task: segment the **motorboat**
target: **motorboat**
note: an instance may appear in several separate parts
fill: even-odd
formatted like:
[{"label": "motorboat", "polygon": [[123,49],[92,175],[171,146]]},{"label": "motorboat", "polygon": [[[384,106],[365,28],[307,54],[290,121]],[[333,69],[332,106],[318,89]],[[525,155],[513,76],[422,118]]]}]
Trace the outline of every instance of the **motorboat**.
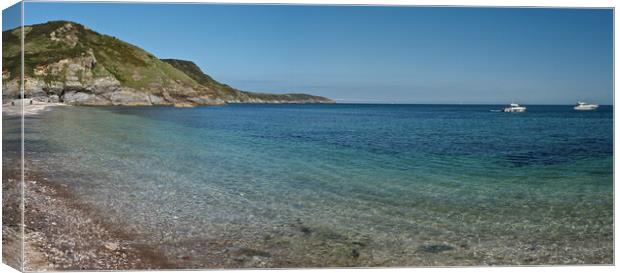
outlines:
[{"label": "motorboat", "polygon": [[515,103],[511,103],[510,105],[502,109],[504,110],[501,111],[506,112],[524,112],[526,111],[526,107],[520,105]]},{"label": "motorboat", "polygon": [[596,104],[589,104],[585,102],[578,102],[576,106],[574,106],[574,110],[583,111],[595,110],[596,109],[600,106]]}]

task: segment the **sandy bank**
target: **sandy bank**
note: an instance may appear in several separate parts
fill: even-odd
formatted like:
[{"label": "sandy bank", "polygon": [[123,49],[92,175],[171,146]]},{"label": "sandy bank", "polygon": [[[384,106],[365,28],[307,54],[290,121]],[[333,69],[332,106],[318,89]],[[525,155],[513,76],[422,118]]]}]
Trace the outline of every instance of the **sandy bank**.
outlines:
[{"label": "sandy bank", "polygon": [[[61,106],[69,106],[62,103],[56,103],[42,102],[34,100],[24,99],[23,102],[23,111],[24,115],[36,115],[48,110],[52,107]],[[2,111],[3,115],[12,116],[18,116],[22,114],[22,100],[18,99],[5,102],[2,106]]]}]

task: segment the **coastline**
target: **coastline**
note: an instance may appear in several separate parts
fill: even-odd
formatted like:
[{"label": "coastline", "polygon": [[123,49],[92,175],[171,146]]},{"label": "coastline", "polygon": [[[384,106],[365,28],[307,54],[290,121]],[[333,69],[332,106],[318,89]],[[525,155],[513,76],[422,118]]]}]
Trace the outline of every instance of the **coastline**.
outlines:
[{"label": "coastline", "polygon": [[[64,184],[51,181],[27,168],[24,183],[25,209],[24,218],[24,256],[23,270],[30,271],[81,270],[105,270],[170,269],[175,267],[164,255],[149,247],[131,243],[136,235],[129,233],[120,226],[106,222],[105,213],[80,200]],[[8,163],[3,166],[3,200],[3,255],[6,263],[18,270],[21,266],[22,252],[20,227],[21,223],[20,202],[20,168],[16,159],[4,158]],[[22,114],[29,116],[40,114],[54,107],[69,106],[61,103],[49,103],[33,100],[31,104],[26,100]],[[2,117],[16,117],[22,115],[21,99],[2,104]]]},{"label": "coastline", "polygon": [[[149,247],[131,243],[136,235],[129,233],[120,226],[116,226],[105,221],[104,213],[75,197],[65,185],[49,181],[47,178],[32,174],[27,174],[24,184],[25,198],[25,237],[24,244],[25,257],[24,270],[31,271],[66,270],[118,270],[141,269],[166,269],[175,268],[174,264],[168,262],[164,255]],[[3,225],[3,230],[7,240],[3,242],[3,250],[8,251],[15,247],[19,247],[19,241],[11,240],[19,237],[19,227]],[[19,190],[19,174],[13,169],[13,173],[4,178],[3,189],[6,193]],[[20,219],[19,211],[9,210],[3,207],[4,213],[9,212],[4,218]],[[8,206],[7,202],[2,206]]]},{"label": "coastline", "polygon": [[[459,235],[463,239],[430,240],[410,241],[410,245],[402,246],[413,255],[406,258],[407,263],[394,259],[393,253],[383,254],[375,241],[362,236],[345,234],[298,220],[288,226],[279,227],[277,234],[257,243],[250,241],[236,241],[223,237],[200,238],[192,241],[174,242],[170,246],[156,241],[153,245],[136,231],[128,234],[129,225],[111,223],[106,216],[109,211],[89,206],[88,198],[82,198],[60,179],[51,181],[48,173],[27,167],[26,194],[27,198],[26,248],[29,270],[89,269],[94,270],[114,269],[219,268],[265,267],[278,268],[308,267],[399,266],[447,266],[548,264],[613,263],[606,249],[600,249],[601,240],[592,241],[588,238],[583,238],[584,250],[573,244],[550,244],[539,241],[544,238],[533,237],[527,240],[505,236],[496,240],[480,240],[476,233]],[[17,185],[19,169],[16,165],[4,170],[15,173],[6,176],[4,185]],[[168,252],[162,253],[151,251],[154,247]],[[71,111],[79,108],[66,108]],[[8,178],[13,180],[6,184]]]},{"label": "coastline", "polygon": [[[24,115],[35,115],[48,110],[52,107],[63,106],[70,106],[62,103],[57,103],[41,102],[36,100],[24,99],[24,103],[23,112]],[[16,99],[14,100],[10,100],[10,102],[4,103],[2,105],[2,112],[3,116],[18,116],[22,114],[22,99]]]},{"label": "coastline", "polygon": [[[106,212],[96,208],[74,195],[69,187],[65,184],[52,181],[41,175],[29,173],[25,182],[26,209],[25,230],[25,271],[92,270],[138,270],[161,269],[188,269],[259,268],[263,267],[270,268],[321,267],[322,263],[314,257],[307,260],[301,257],[295,262],[281,260],[278,252],[264,252],[260,249],[231,247],[227,242],[214,241],[208,244],[214,253],[202,253],[196,257],[182,256],[177,260],[164,253],[157,250],[159,246],[139,244],[139,235],[130,233],[124,225],[107,222]],[[614,263],[609,258],[593,252],[585,256],[581,262],[558,254],[556,247],[542,246],[530,246],[522,242],[501,247],[505,255],[496,256],[491,254],[498,250],[496,246],[488,245],[489,249],[479,249],[478,256],[488,256],[491,262],[478,264],[473,261],[457,263],[459,257],[469,257],[471,251],[476,252],[476,246],[472,245],[471,250],[468,242],[446,250],[457,257],[438,255],[445,250],[434,250],[446,244],[431,244],[428,250],[423,248],[417,251],[416,259],[400,266],[436,266],[440,260],[448,266],[507,265],[584,264],[601,265]],[[300,242],[320,236],[332,234],[327,231],[315,230],[301,224],[292,228],[302,235],[288,234]],[[353,245],[359,255],[373,248],[373,242],[361,240],[353,240]],[[334,251],[321,248],[348,245],[349,239],[341,238],[334,243],[324,242],[317,246],[320,251]],[[18,189],[17,179],[7,175],[3,184],[3,190],[7,193],[7,185]],[[4,236],[19,237],[18,227],[8,227],[3,225]],[[19,247],[18,241],[3,242],[3,251],[10,251],[12,247]],[[346,262],[335,267],[357,267],[361,264]],[[387,261],[370,266],[399,266]],[[592,258],[597,257],[598,262],[592,262]],[[272,261],[264,263],[266,258]],[[15,215],[20,212],[12,210]]]}]

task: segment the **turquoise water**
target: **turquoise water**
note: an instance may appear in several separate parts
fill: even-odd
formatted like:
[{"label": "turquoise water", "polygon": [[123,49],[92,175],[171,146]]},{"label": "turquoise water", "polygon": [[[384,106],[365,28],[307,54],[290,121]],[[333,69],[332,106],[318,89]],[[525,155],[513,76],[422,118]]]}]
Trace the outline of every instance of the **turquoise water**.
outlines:
[{"label": "turquoise water", "polygon": [[133,243],[161,249],[182,268],[213,267],[375,266],[593,263],[611,263],[613,250],[613,135],[612,107],[606,106],[591,112],[576,112],[569,106],[529,106],[526,113],[512,114],[489,111],[500,106],[382,105],[240,105],[187,108],[164,107],[121,107],[117,108],[61,107],[26,120],[26,156],[31,168],[50,180],[67,185],[82,199],[107,212],[111,221],[137,234]]}]

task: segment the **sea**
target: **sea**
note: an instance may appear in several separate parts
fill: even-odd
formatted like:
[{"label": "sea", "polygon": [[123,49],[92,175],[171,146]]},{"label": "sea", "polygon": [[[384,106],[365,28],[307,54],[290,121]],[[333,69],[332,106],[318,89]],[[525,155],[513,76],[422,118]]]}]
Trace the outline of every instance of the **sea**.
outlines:
[{"label": "sea", "polygon": [[[528,105],[525,113],[502,113],[497,105],[308,104],[235,104],[187,108],[161,107],[59,107],[25,119],[25,168],[50,181],[69,188],[77,199],[103,211],[107,222],[125,229],[135,237],[126,243],[158,249],[182,268],[428,266],[551,264],[613,264],[613,106],[602,106],[595,111],[574,111],[570,105]],[[9,157],[15,149],[19,119],[4,118],[4,151]]]}]

